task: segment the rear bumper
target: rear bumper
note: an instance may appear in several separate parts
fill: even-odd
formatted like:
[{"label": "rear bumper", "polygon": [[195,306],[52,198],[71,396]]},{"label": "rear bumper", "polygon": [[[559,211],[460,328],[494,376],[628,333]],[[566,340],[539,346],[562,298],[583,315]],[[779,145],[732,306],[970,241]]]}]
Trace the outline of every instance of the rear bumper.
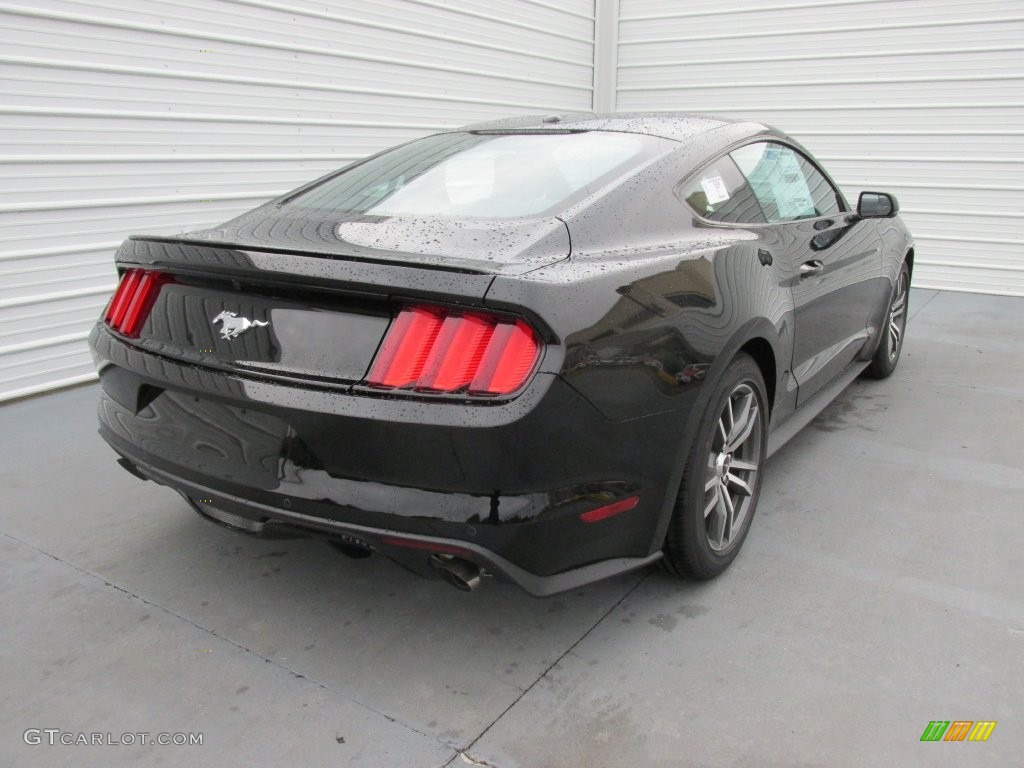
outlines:
[{"label": "rear bumper", "polygon": [[[135,348],[97,327],[90,340],[101,377],[100,431],[105,440],[144,475],[189,497],[259,523],[266,532],[279,528],[360,543],[426,573],[431,550],[457,549],[480,567],[537,595],[551,594],[647,564],[660,557],[660,536],[675,493],[679,425],[665,414],[622,422],[609,421],[556,375],[540,373],[518,399],[498,405],[470,405],[391,399],[289,385],[268,379],[251,379],[180,363]],[[581,513],[635,494],[641,500],[634,509],[593,524],[580,521]],[[388,544],[395,539],[411,542],[411,547]]]},{"label": "rear bumper", "polygon": [[[252,535],[272,537],[313,535],[340,541],[347,545],[380,552],[422,576],[432,576],[435,570],[429,559],[435,553],[454,555],[474,563],[485,573],[501,581],[515,584],[530,594],[539,597],[554,595],[596,581],[643,567],[661,559],[661,551],[642,557],[611,558],[546,576],[531,573],[502,556],[466,538],[446,538],[435,536],[412,535],[405,531],[367,526],[265,505],[187,482],[145,465],[133,464],[134,470],[159,483],[175,488],[195,504],[194,500],[201,499],[216,509],[259,523],[259,530],[248,530]],[[196,509],[204,516],[212,517],[201,509]]]}]

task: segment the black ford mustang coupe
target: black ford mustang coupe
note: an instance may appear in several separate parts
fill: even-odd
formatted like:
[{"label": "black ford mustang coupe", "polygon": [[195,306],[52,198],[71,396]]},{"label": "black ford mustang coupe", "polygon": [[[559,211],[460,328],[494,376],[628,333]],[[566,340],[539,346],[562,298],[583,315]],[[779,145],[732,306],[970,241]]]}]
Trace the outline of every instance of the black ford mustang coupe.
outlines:
[{"label": "black ford mustang coupe", "polygon": [[479,124],[409,142],[321,178],[218,227],[173,237],[131,236],[116,254],[121,283],[89,339],[101,377],[100,432],[130,472],[178,490],[201,515],[235,529],[265,536],[321,535],[352,556],[381,552],[414,570],[472,590],[484,574],[512,582],[537,595],[550,594],[663,559],[671,571],[694,578],[715,577],[735,559],[751,525],[768,456],[862,372],[883,379],[897,366],[906,325],[914,246],[891,194],[864,191],[854,211],[826,173],[798,143],[766,125],[699,116],[566,114]]}]

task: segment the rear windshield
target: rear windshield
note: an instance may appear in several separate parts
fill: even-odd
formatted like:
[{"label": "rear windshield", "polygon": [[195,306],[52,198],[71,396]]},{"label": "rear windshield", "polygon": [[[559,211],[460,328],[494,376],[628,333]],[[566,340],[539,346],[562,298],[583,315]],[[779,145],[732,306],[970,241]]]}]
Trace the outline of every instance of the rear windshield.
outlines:
[{"label": "rear windshield", "polygon": [[286,207],[378,216],[427,215],[462,217],[514,218],[556,214],[598,189],[601,185],[678,145],[674,141],[645,135],[609,132],[486,134],[460,132],[431,136],[396,148],[340,173],[287,202]]}]

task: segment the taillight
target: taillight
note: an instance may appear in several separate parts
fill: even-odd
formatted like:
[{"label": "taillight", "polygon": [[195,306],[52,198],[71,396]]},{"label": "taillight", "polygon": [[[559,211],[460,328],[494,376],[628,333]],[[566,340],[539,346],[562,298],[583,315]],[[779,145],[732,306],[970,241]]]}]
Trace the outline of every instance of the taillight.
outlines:
[{"label": "taillight", "polygon": [[540,342],[531,327],[521,320],[475,312],[425,306],[409,306],[401,309],[391,325],[371,368],[367,381],[370,386],[387,389],[409,389],[423,392],[446,393],[464,392],[472,395],[493,396],[513,393],[522,386],[532,372],[540,355]]},{"label": "taillight", "polygon": [[104,314],[104,321],[115,331],[129,337],[137,337],[156,299],[162,285],[172,280],[166,273],[137,269],[129,269],[122,276],[118,286]]}]

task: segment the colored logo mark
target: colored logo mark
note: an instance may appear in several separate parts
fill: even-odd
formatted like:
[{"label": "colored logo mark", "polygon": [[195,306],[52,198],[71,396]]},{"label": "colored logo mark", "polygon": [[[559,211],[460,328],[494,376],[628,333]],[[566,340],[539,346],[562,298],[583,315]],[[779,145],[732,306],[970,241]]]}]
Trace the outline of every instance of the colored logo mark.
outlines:
[{"label": "colored logo mark", "polygon": [[987,741],[996,726],[997,721],[930,721],[919,741]]}]

